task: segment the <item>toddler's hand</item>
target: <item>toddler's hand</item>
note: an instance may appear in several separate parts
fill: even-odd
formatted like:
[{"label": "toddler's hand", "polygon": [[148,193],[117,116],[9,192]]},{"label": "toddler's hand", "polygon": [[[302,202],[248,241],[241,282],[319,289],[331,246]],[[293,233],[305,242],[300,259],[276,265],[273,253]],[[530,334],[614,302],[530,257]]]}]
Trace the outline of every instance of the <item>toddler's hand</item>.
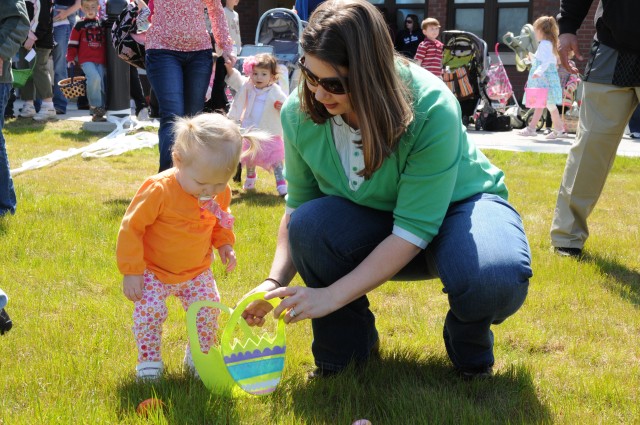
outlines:
[{"label": "toddler's hand", "polygon": [[281,110],[283,103],[284,102],[279,101],[275,101],[274,104],[274,108],[279,111]]},{"label": "toddler's hand", "polygon": [[220,247],[218,250],[221,262],[226,265],[226,272],[232,271],[235,267],[237,263],[236,255],[234,250],[233,250],[232,246],[227,244]]},{"label": "toddler's hand", "polygon": [[125,296],[130,300],[134,302],[139,301],[142,297],[143,290],[144,284],[144,280],[143,275],[125,275],[123,279],[123,291]]},{"label": "toddler's hand", "polygon": [[234,65],[229,62],[225,61],[224,64],[225,67],[227,72],[227,75],[231,75],[233,73]]}]

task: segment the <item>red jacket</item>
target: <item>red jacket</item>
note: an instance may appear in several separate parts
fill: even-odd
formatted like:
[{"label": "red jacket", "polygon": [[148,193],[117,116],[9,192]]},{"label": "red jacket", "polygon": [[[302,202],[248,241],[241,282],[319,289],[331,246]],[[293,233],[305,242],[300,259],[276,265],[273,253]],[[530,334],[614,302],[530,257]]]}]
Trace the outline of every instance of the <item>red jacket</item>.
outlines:
[{"label": "red jacket", "polygon": [[104,29],[101,24],[97,19],[85,19],[75,24],[71,32],[68,45],[67,60],[69,62],[77,60],[79,64],[90,62],[106,65],[106,35]]}]

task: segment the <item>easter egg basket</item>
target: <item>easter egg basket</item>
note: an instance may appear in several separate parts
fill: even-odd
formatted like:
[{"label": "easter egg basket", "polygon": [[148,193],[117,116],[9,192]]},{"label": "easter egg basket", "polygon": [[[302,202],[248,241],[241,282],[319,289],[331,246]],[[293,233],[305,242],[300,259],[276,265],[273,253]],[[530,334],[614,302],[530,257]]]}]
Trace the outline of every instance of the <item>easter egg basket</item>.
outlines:
[{"label": "easter egg basket", "polygon": [[[257,327],[250,327],[241,315],[245,308],[252,302],[264,298],[264,292],[259,292],[242,299],[234,310],[218,302],[202,301],[193,303],[187,311],[187,328],[194,365],[205,387],[214,393],[228,395],[239,396],[245,393],[256,395],[265,395],[273,392],[281,379],[285,358],[286,346],[284,314],[278,319],[274,335],[270,334]],[[207,353],[203,353],[200,346],[196,324],[198,311],[204,307],[217,308],[229,315],[229,319],[221,333],[219,346],[212,346]],[[281,300],[266,300],[275,307]],[[236,337],[238,329],[242,338]]]}]

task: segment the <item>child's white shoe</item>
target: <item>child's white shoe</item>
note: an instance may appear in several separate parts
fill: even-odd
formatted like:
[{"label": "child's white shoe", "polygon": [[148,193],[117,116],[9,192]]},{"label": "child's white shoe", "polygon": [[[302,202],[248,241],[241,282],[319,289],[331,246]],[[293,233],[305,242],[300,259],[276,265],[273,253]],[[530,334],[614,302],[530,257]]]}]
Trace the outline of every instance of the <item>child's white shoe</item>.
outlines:
[{"label": "child's white shoe", "polygon": [[552,130],[550,133],[545,136],[545,139],[550,140],[565,138],[567,137],[567,133],[564,131],[562,131]]},{"label": "child's white shoe", "polygon": [[149,380],[157,380],[161,377],[163,370],[163,361],[158,361],[156,362],[143,362],[139,363],[136,367],[136,373],[138,379]]},{"label": "child's white shoe", "polygon": [[257,176],[253,176],[255,177],[247,177],[243,186],[243,189],[246,191],[251,190],[255,190],[255,186],[257,178]]},{"label": "child's white shoe", "polygon": [[521,136],[529,137],[533,137],[537,136],[537,133],[535,129],[528,126],[526,126],[526,127],[518,131],[517,134]]}]

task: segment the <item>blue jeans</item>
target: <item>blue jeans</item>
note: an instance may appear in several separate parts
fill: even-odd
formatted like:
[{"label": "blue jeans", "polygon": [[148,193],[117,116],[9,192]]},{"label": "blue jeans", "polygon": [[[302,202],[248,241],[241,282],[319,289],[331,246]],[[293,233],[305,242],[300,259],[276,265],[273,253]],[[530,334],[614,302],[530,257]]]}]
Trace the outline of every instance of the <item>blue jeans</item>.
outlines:
[{"label": "blue jeans", "polygon": [[212,71],[213,61],[211,49],[189,52],[184,52],[161,49],[146,50],[146,57],[145,61],[147,77],[158,100],[160,117],[159,140],[159,147],[160,159],[159,172],[172,167],[171,150],[174,142],[173,131],[173,122],[176,117],[196,115],[202,111],[204,107],[205,97]]},{"label": "blue jeans", "polygon": [[11,91],[12,83],[0,83],[0,216],[4,215],[8,213],[14,214],[16,209],[16,196],[10,171],[4,136],[2,131],[4,124],[4,113]]},{"label": "blue jeans", "polygon": [[[449,300],[449,309],[444,324],[444,342],[450,359],[456,367],[470,370],[492,366],[494,362],[492,324],[499,324],[519,309],[527,295],[529,279],[532,275],[530,250],[520,217],[507,201],[495,195],[480,194],[451,205],[437,235],[424,251],[418,254],[393,280],[424,280],[439,276]],[[308,287],[319,288],[330,285],[350,272],[368,256],[374,248],[393,231],[393,213],[362,207],[340,197],[328,196],[305,203],[292,213],[289,225],[289,241],[292,258],[298,272]],[[370,311],[368,297],[364,296],[322,318],[312,320],[313,337],[312,350],[317,367],[330,371],[342,370],[351,360],[358,362],[366,360],[378,338],[374,314]]]},{"label": "blue jeans", "polygon": [[105,107],[105,85],[104,81],[105,73],[105,65],[89,62],[84,62],[81,66],[86,78],[86,92],[90,107]]},{"label": "blue jeans", "polygon": [[[67,69],[67,62],[66,58],[69,38],[71,31],[71,25],[61,25],[53,28],[53,33],[56,44],[52,51],[52,55],[54,70],[53,93],[53,101],[55,109],[60,111],[66,113],[67,104],[67,100],[58,86],[58,82],[63,79],[68,78]],[[57,6],[56,9],[66,7]]]}]

